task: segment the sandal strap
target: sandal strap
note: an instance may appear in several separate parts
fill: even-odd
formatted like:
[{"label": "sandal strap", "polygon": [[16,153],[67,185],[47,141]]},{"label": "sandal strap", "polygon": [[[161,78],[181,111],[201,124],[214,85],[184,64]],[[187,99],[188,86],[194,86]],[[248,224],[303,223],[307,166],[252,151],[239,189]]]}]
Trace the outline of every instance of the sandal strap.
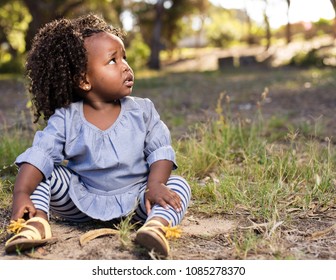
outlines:
[{"label": "sandal strap", "polygon": [[161,228],[165,227],[164,226],[160,221],[156,220],[152,220],[154,219],[151,220],[145,223],[142,227],[142,228],[146,228],[148,227],[152,228],[152,226],[157,226]]},{"label": "sandal strap", "polygon": [[36,240],[41,239],[41,236],[39,232],[35,227],[28,225],[24,225],[23,228],[30,229],[21,232],[17,234],[16,234],[6,241],[5,245],[7,246],[8,244],[19,237],[23,237],[30,240]]},{"label": "sandal strap", "polygon": [[[38,222],[42,224],[44,229],[44,235],[45,235],[44,239],[48,239],[52,237],[51,230],[49,223],[44,219],[39,217],[34,217],[24,222],[21,222],[19,230],[16,234],[6,241],[6,245],[8,244],[19,237],[24,237],[28,239],[39,240],[37,239],[42,239],[42,237],[38,229],[30,224],[32,222]],[[22,229],[28,229],[26,230],[22,231],[24,230]]]},{"label": "sandal strap", "polygon": [[34,217],[32,218],[27,221],[25,226],[28,226],[28,223],[33,222],[38,222],[42,224],[44,228],[44,235],[45,235],[44,239],[50,238],[52,237],[51,228],[49,224],[45,219],[38,217]]},{"label": "sandal strap", "polygon": [[[157,234],[162,241],[163,241],[165,245],[169,252],[170,247],[168,242],[166,238],[164,233],[161,231],[164,226],[162,223],[156,220],[151,220],[147,222],[138,230],[138,232],[151,231]],[[157,227],[154,227],[155,226]]]},{"label": "sandal strap", "polygon": [[22,234],[26,234],[27,232],[27,236],[31,236],[33,238],[37,237],[36,238],[40,239],[42,238],[40,232],[33,226],[27,224],[22,227],[29,230],[22,231],[18,234],[21,234],[22,237]]}]

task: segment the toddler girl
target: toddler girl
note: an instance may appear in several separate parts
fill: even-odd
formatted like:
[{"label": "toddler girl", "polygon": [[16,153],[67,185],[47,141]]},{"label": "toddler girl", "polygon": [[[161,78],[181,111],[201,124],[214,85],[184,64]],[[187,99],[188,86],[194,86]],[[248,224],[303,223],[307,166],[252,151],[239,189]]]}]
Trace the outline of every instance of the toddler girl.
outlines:
[{"label": "toddler girl", "polygon": [[5,246],[6,252],[29,249],[47,243],[52,237],[48,219],[50,210],[67,220],[81,222],[93,219],[107,221],[133,214],[135,219],[145,224],[137,231],[135,241],[149,250],[153,250],[162,255],[167,256],[169,252],[169,245],[163,233],[164,226],[179,224],[185,213],[190,199],[191,192],[187,182],[181,177],[171,175],[171,171],[176,168],[175,155],[171,143],[169,130],[161,120],[150,99],[130,97],[134,83],[134,74],[126,59],[126,54],[121,31],[110,26],[102,19],[95,15],[90,14],[73,20],[60,19],[45,25],[34,38],[32,48],[28,56],[26,66],[35,113],[35,123],[42,117],[49,122],[43,130],[36,133],[32,146],[15,159],[20,169],[14,186],[12,217],[13,222],[27,217],[17,234],[8,240]]}]

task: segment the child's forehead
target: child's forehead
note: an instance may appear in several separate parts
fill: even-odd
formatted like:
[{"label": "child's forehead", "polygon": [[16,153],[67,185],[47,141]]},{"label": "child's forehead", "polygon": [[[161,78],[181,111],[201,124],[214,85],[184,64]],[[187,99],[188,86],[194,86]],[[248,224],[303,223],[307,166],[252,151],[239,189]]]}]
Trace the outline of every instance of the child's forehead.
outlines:
[{"label": "child's forehead", "polygon": [[124,48],[124,44],[121,38],[114,34],[107,32],[98,32],[100,33],[96,33],[84,39],[84,40],[86,47],[89,45],[94,45],[101,44],[112,43],[120,45]]}]

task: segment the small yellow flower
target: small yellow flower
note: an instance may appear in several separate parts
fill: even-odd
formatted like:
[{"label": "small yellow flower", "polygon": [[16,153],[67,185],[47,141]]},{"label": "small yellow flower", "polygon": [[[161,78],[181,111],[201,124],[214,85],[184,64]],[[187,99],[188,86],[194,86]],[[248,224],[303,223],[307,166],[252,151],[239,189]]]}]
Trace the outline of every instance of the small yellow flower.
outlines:
[{"label": "small yellow flower", "polygon": [[168,226],[165,226],[162,228],[165,233],[166,238],[169,239],[179,238],[181,237],[182,229],[178,226],[171,227],[171,221]]},{"label": "small yellow flower", "polygon": [[12,233],[16,234],[20,232],[20,231],[23,227],[25,224],[25,220],[21,218],[16,221],[15,220],[11,220],[9,225],[7,227],[7,231],[8,233]]}]

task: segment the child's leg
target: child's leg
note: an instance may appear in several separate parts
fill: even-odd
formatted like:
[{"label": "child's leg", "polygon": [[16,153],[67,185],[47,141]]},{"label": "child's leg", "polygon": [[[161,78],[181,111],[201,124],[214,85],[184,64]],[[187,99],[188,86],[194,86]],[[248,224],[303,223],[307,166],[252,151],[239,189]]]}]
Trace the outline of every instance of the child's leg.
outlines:
[{"label": "child's leg", "polygon": [[174,210],[171,206],[167,209],[157,204],[153,206],[148,216],[146,213],[145,202],[145,195],[146,185],[142,186],[139,205],[135,212],[134,220],[146,221],[146,223],[138,230],[135,241],[142,246],[146,248],[150,251],[153,250],[159,254],[164,256],[168,256],[170,249],[169,243],[166,238],[163,226],[167,226],[169,223],[173,226],[177,225],[182,221],[190,201],[191,191],[187,182],[182,178],[178,176],[171,176],[167,182],[166,186],[177,193],[181,197],[182,210],[178,212]]},{"label": "child's leg", "polygon": [[21,229],[5,243],[5,249],[7,253],[13,252],[18,249],[20,250],[24,250],[43,245],[52,240],[53,240],[50,226],[47,221],[49,217],[49,208],[55,206],[60,206],[64,213],[72,218],[78,219],[79,218],[83,218],[83,214],[78,211],[74,211],[72,201],[69,199],[68,194],[69,184],[71,172],[66,168],[62,166],[55,166],[55,167],[50,178],[44,180],[39,184],[30,197],[36,209],[36,213],[34,217],[29,219],[25,222],[21,222]]},{"label": "child's leg", "polygon": [[135,212],[134,220],[144,222],[154,218],[164,219],[165,221],[170,222],[172,226],[178,225],[182,220],[184,216],[190,201],[191,196],[191,192],[190,187],[184,178],[177,176],[171,176],[167,182],[166,186],[173,190],[180,196],[182,204],[182,210],[179,212],[175,211],[171,206],[168,210],[159,205],[155,205],[153,206],[149,215],[147,215],[145,205],[145,194],[146,184],[144,184],[140,190],[141,195],[140,196],[140,202],[138,207]]},{"label": "child's leg", "polygon": [[55,213],[66,219],[71,221],[82,222],[92,219],[86,215],[79,210],[74,204],[69,196],[69,184],[72,172],[67,168],[61,165],[56,165],[50,177],[47,179],[41,182],[31,196],[31,199],[36,209],[44,212],[49,216],[49,208]]}]

